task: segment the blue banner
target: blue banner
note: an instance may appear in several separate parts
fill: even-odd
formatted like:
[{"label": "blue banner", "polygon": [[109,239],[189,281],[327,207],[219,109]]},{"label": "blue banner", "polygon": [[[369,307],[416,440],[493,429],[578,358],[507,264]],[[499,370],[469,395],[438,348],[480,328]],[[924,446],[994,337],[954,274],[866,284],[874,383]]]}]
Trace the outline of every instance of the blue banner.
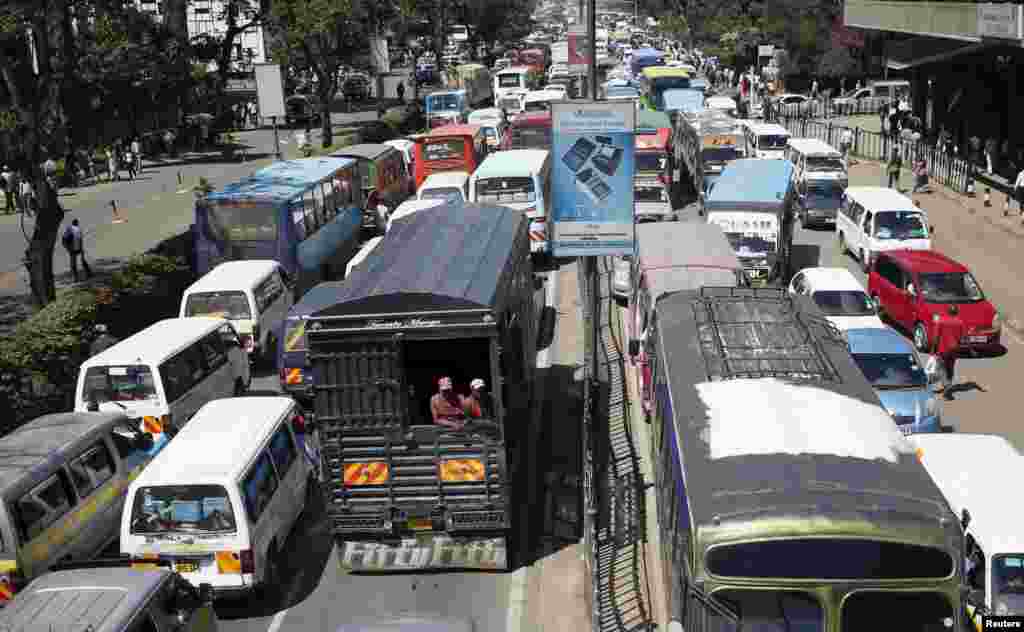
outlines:
[{"label": "blue banner", "polygon": [[555,257],[601,256],[633,253],[634,227],[634,190],[635,106],[632,101],[610,102],[572,102],[552,102],[553,129],[552,146],[553,230],[552,253]]}]

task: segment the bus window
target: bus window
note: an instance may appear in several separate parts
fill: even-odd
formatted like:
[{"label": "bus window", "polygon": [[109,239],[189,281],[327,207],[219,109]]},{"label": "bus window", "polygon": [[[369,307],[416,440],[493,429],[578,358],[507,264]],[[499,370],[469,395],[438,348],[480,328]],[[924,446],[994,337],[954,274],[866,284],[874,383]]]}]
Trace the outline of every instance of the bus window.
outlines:
[{"label": "bus window", "polygon": [[221,240],[248,241],[260,241],[275,240],[277,236],[277,224],[276,220],[277,210],[271,205],[251,205],[242,206],[227,204],[209,203],[207,207],[207,216],[209,220],[209,224],[215,237]]},{"label": "bus window", "polygon": [[288,206],[292,219],[297,240],[302,241],[306,238],[307,232],[305,222],[305,215],[301,197],[290,202]]},{"label": "bus window", "polygon": [[326,223],[327,219],[325,215],[325,199],[322,183],[312,187],[312,194],[314,205],[314,211],[316,218],[316,223],[318,227],[322,226]]}]

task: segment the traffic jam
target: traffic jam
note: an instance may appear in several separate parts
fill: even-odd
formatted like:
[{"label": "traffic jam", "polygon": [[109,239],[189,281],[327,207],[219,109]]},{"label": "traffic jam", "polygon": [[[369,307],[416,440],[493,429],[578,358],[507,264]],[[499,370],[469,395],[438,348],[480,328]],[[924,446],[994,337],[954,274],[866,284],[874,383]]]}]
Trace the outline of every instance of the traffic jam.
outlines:
[{"label": "traffic jam", "polygon": [[[84,587],[106,582],[131,595],[105,630],[215,630],[215,600],[268,598],[281,584],[287,538],[312,505],[324,503],[341,565],[352,572],[510,571],[523,502],[512,485],[533,463],[527,423],[538,403],[536,370],[546,271],[568,262],[554,254],[553,110],[568,101],[586,102],[585,76],[569,65],[563,24],[507,52],[494,66],[459,63],[446,86],[422,93],[427,129],[404,139],[347,146],[326,156],[279,161],[195,201],[196,281],[181,297],[180,312],[92,356],[78,372],[74,411],[44,416],[1,438],[0,491],[0,627],[29,623],[57,592],[69,604]],[[709,77],[723,72],[715,58],[610,16],[599,16],[596,99],[633,108],[633,254],[606,258],[640,406],[654,439],[640,451],[654,463],[661,570],[670,618],[684,622],[695,597],[678,587],[692,582],[754,629],[874,630],[879,616],[904,630],[982,629],[982,616],[1024,613],[1024,550],[993,496],[1024,459],[1005,438],[947,432],[942,415],[961,353],[1001,345],[1000,317],[967,266],[934,249],[928,213],[896,188],[850,185],[847,148],[793,135],[780,124],[739,117],[739,96]],[[612,195],[608,182],[626,158],[613,138],[580,139],[560,159],[576,174],[574,194],[598,203]],[[796,252],[806,231],[827,232],[864,273],[798,262]],[[279,394],[251,393],[257,372],[276,374]],[[77,625],[76,610],[67,606],[65,625]],[[706,424],[695,422],[690,410],[706,410]]]}]

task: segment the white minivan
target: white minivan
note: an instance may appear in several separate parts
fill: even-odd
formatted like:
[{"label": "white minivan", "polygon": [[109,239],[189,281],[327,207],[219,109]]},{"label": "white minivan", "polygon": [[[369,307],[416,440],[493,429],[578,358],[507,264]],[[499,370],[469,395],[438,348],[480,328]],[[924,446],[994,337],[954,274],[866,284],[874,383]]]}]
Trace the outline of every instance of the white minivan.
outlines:
[{"label": "white minivan", "polygon": [[901,249],[916,250],[930,250],[933,228],[929,226],[927,214],[908,197],[891,188],[858,186],[847,188],[836,219],[836,231],[841,253],[849,252],[859,260],[864,271],[870,270],[873,259],[878,252]]},{"label": "white minivan", "polygon": [[447,171],[430,174],[424,181],[417,192],[417,200],[440,200],[455,203],[465,203],[469,197],[469,173],[462,171]]},{"label": "white minivan", "polygon": [[160,433],[164,427],[179,431],[205,403],[215,399],[240,395],[247,391],[251,381],[250,364],[231,322],[220,318],[196,317],[162,320],[88,359],[79,369],[75,399],[75,411],[97,410],[126,413],[132,419],[141,419],[151,433]]},{"label": "white minivan", "polygon": [[180,317],[211,316],[228,319],[238,333],[244,349],[253,358],[259,358],[271,364],[276,356],[276,341],[274,337],[294,300],[294,283],[280,265],[274,260],[236,260],[219,264],[185,290],[180,306]]},{"label": "white minivan", "polygon": [[195,585],[208,582],[218,596],[249,593],[261,587],[273,592],[280,589],[280,568],[285,542],[312,494],[313,469],[297,431],[304,434],[302,415],[295,401],[287,397],[243,397],[211,401],[199,411],[190,424],[153,460],[129,487],[120,525],[120,553],[135,560],[170,559],[176,571]]}]

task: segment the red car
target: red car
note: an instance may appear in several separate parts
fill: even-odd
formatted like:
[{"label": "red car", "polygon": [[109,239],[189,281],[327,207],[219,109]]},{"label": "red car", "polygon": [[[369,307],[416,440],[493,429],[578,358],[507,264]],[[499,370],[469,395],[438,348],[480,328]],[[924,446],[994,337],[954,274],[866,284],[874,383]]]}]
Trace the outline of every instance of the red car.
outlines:
[{"label": "red car", "polygon": [[891,250],[877,253],[868,278],[868,291],[885,317],[912,334],[915,347],[921,352],[930,352],[935,334],[934,322],[943,314],[956,315],[963,321],[966,332],[961,342],[963,348],[990,348],[1000,345],[1001,326],[996,308],[987,300],[978,283],[966,267],[942,254],[931,250]]}]

